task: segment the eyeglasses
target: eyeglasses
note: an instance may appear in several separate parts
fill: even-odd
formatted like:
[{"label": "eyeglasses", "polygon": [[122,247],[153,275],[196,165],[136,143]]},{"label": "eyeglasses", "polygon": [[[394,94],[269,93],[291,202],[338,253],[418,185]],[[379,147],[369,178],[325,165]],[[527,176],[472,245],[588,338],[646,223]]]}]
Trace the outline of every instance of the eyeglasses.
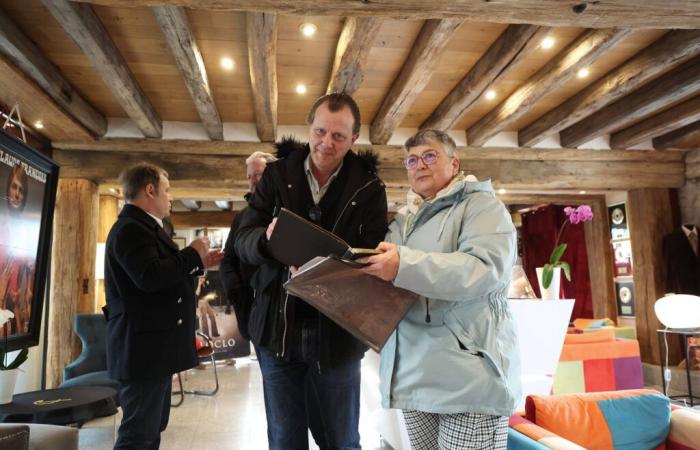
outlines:
[{"label": "eyeglasses", "polygon": [[310,208],[308,215],[309,219],[315,223],[320,224],[322,215],[322,213],[321,209],[318,204],[314,204],[314,206]]},{"label": "eyeglasses", "polygon": [[437,152],[433,150],[425,151],[421,156],[416,155],[412,155],[405,159],[403,163],[406,169],[410,170],[417,169],[419,160],[422,160],[425,165],[430,165],[434,164],[437,160],[439,156]]}]

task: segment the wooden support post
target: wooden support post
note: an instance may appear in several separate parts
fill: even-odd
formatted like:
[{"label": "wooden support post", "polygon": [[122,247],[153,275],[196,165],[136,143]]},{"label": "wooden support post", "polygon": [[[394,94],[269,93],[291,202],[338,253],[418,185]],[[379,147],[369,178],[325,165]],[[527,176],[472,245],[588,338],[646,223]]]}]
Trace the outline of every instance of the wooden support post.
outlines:
[{"label": "wooden support post", "polygon": [[[116,222],[119,210],[118,205],[118,198],[111,195],[99,195],[99,217],[96,242],[102,244],[106,243],[107,237],[112,225]],[[94,311],[99,313],[106,302],[104,283],[104,279],[96,279],[95,288],[95,300]]]},{"label": "wooden support post", "polygon": [[[666,189],[636,189],[629,191],[627,206],[632,248],[637,337],[640,345],[642,361],[653,364],[660,364],[660,352],[656,330],[662,327],[654,312],[655,301],[663,296],[665,291],[665,266],[662,251],[662,240],[665,235],[673,230],[670,191]],[[677,364],[681,357],[678,342],[669,343],[669,364]]]},{"label": "wooden support post", "polygon": [[98,200],[97,184],[85,179],[59,179],[54,217],[49,317],[47,318],[49,327],[48,340],[46,374],[47,389],[57,387],[63,380],[63,368],[80,354],[79,340],[73,333],[74,315],[78,313],[94,311],[94,286],[96,231]]},{"label": "wooden support post", "polygon": [[584,224],[586,246],[587,250],[593,309],[593,316],[597,318],[609,318],[617,322],[617,309],[615,289],[613,279],[614,273],[612,247],[610,243],[610,231],[608,221],[607,205],[604,199],[593,201],[588,203],[592,208],[594,219]]}]

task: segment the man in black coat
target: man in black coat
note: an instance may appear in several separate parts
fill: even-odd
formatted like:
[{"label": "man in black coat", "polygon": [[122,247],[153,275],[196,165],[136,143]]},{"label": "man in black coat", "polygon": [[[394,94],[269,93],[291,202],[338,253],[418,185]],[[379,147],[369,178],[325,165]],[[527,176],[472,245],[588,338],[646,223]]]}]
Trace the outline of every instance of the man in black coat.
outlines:
[{"label": "man in black coat", "polygon": [[119,399],[124,412],[114,449],[158,449],[160,441],[160,432],[166,428],[169,415],[172,374],[195,366],[197,362],[195,350],[195,302],[192,276],[206,266],[215,265],[220,257],[215,253],[209,253],[209,240],[205,237],[198,238],[182,251],[163,230],[162,220],[169,215],[171,202],[167,173],[158,167],[147,163],[141,163],[124,171],[120,177],[126,202],[107,238],[105,258],[105,274],[107,334],[107,364],[110,377],[120,382]]},{"label": "man in black coat", "polygon": [[[242,214],[243,210],[234,217],[224,248],[224,256],[219,269],[221,281],[228,302],[233,305],[240,333],[245,339],[250,340],[250,335],[248,329],[248,321],[253,300],[252,291],[250,284],[253,275],[258,267],[242,263],[235,252],[235,235],[240,225]],[[246,159],[246,175],[249,185],[249,192],[243,197],[249,202],[262,176],[267,164],[276,160],[274,156],[268,153],[256,151]]]},{"label": "man in black coat", "polygon": [[312,107],[307,120],[310,126],[308,146],[288,139],[278,145],[278,161],[268,164],[248,207],[242,216],[239,230],[235,238],[236,251],[243,262],[259,266],[252,280],[255,297],[248,324],[251,337],[256,349],[262,374],[270,450],[308,450],[308,429],[310,429],[319,447],[331,449],[360,449],[359,435],[360,361],[368,348],[304,301],[286,294],[282,284],[290,277],[290,269],[269,255],[267,244],[276,222],[272,212],[282,207],[311,220],[342,238],[353,247],[374,248],[385,236],[387,229],[387,206],[385,186],[376,175],[376,160],[370,155],[359,156],[349,150],[359,135],[360,113],[353,99],[345,94],[334,93],[320,97]]}]

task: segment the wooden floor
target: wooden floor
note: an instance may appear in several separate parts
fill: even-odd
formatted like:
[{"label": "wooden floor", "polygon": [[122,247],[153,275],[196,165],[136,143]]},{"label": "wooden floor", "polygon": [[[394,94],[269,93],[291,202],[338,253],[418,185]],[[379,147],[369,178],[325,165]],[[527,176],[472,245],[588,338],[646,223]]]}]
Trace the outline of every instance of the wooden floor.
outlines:
[{"label": "wooden floor", "polygon": [[[162,434],[161,450],[224,450],[228,449],[247,450],[267,450],[266,425],[262,388],[262,381],[258,363],[248,358],[239,358],[235,366],[227,366],[220,363],[217,367],[221,387],[218,393],[212,397],[186,395],[183,404],[179,407],[171,409],[170,421],[167,430]],[[121,418],[121,412],[117,415],[88,422],[80,431],[79,450],[107,450],[112,448],[116,429]],[[362,447],[366,450],[390,450],[389,446],[383,446],[379,434],[371,422],[363,397],[360,430]],[[211,366],[204,370],[192,370],[184,374],[183,381],[186,389],[210,389],[213,385],[213,374]],[[318,449],[310,436],[310,450]]]}]

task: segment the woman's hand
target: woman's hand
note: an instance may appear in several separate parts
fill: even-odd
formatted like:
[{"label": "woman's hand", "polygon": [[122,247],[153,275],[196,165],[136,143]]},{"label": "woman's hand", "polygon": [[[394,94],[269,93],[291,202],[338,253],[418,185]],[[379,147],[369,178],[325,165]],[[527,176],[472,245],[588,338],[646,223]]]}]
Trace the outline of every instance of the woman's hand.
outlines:
[{"label": "woman's hand", "polygon": [[400,260],[397,245],[392,243],[384,242],[380,242],[376,248],[383,253],[358,259],[357,261],[366,264],[361,270],[364,272],[377,277],[386,281],[393,281],[396,277],[398,272]]}]

